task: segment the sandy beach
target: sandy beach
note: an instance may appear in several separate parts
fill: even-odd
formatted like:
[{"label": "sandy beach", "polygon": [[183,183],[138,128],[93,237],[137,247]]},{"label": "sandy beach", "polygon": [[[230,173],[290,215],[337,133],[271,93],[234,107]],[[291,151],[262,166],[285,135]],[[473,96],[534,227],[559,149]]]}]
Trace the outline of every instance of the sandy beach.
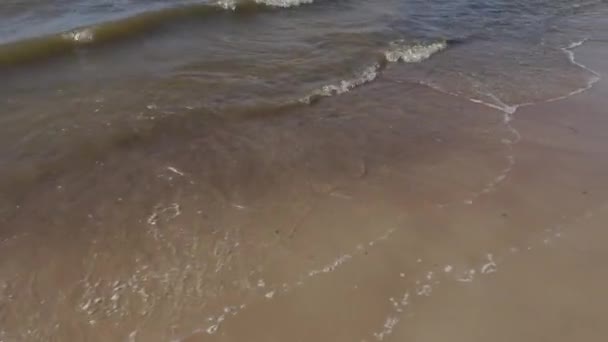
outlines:
[{"label": "sandy beach", "polygon": [[[550,341],[601,340],[608,332],[603,320],[603,311],[608,303],[604,290],[608,284],[608,269],[604,264],[608,239],[604,224],[608,218],[607,191],[604,170],[608,167],[605,148],[608,136],[602,128],[608,123],[604,106],[608,88],[605,81],[599,81],[592,89],[565,99],[523,107],[516,112],[513,126],[523,137],[513,148],[514,164],[507,177],[490,192],[479,195],[474,199],[404,211],[403,225],[421,227],[413,234],[389,230],[387,237],[373,240],[340,258],[301,288],[280,294],[275,298],[262,298],[221,324],[222,330],[212,340],[227,341],[255,340],[274,341],[290,340],[375,341],[483,341]],[[601,74],[608,70],[608,50],[603,42],[589,42],[575,52],[578,60]],[[205,331],[186,341],[211,340]],[[419,175],[413,182],[424,182],[426,177]]]},{"label": "sandy beach", "polygon": [[[526,3],[511,7],[495,1],[468,7],[433,2],[433,10],[411,1],[385,0],[378,6],[356,0],[332,3],[307,1],[208,3],[173,8],[159,0],[151,9],[129,2],[124,19],[114,7],[97,9],[101,24],[72,31],[71,19],[18,16],[38,7],[14,7],[14,25],[44,22],[59,33],[0,47],[0,125],[0,267],[0,342],[33,341],[318,342],[602,341],[606,335],[608,232],[608,41],[603,3],[574,6],[552,3],[535,12]],[[35,24],[18,32],[0,24],[0,38],[36,36]],[[469,23],[475,10],[488,22]],[[459,27],[445,18],[457,12]],[[23,50],[36,56],[21,61]],[[81,45],[85,32],[91,40]]]},{"label": "sandy beach", "polygon": [[[154,205],[154,197],[106,187],[131,174],[92,173],[64,191],[54,184],[27,203],[34,211],[23,215],[19,210],[9,219],[16,234],[2,241],[5,278],[27,259],[34,269],[45,264],[35,278],[16,278],[17,288],[5,283],[3,292],[21,300],[19,308],[4,304],[2,319],[4,327],[24,325],[22,313],[47,307],[47,314],[73,324],[53,326],[61,340],[119,341],[121,336],[143,341],[162,340],[166,329],[159,322],[180,322],[175,337],[185,341],[376,341],[435,341],[439,340],[560,341],[601,339],[607,332],[602,322],[608,271],[604,264],[608,237],[604,229],[608,216],[606,172],[608,167],[605,104],[608,87],[602,78],[591,89],[559,100],[525,106],[510,114],[456,97],[443,99],[442,106],[460,111],[460,122],[446,120],[439,109],[423,121],[408,121],[398,109],[383,108],[381,116],[335,117],[343,135],[329,135],[334,125],[298,125],[298,133],[287,126],[281,140],[298,139],[297,134],[317,134],[321,149],[309,159],[317,164],[303,176],[301,169],[285,169],[273,182],[274,186],[252,208],[247,204],[266,187],[267,173],[256,178],[256,164],[251,164],[250,179],[231,200],[211,209],[216,200],[197,196],[199,189],[176,194],[173,202]],[[576,49],[576,59],[602,76],[608,69],[606,43],[591,40]],[[176,167],[182,162],[170,150],[172,165],[162,156],[145,167],[154,168],[161,182],[189,182],[188,175],[197,172]],[[61,203],[71,203],[74,213],[46,222],[56,229],[34,230],[59,190]],[[101,207],[97,198],[81,198],[79,186],[117,194],[114,202]],[[121,207],[130,202],[129,216],[114,215],[109,229],[100,230],[98,218]],[[404,137],[387,135],[387,122],[399,132],[429,129],[408,135],[410,150],[392,148]],[[227,187],[241,175],[225,168],[225,174],[208,174]],[[146,311],[153,291],[166,293],[155,304],[166,308],[149,316]],[[436,90],[424,86],[409,90],[418,98],[439,96]],[[105,160],[104,169],[140,155],[132,152]],[[67,239],[57,230],[63,225],[82,224],[82,229]],[[355,150],[339,145],[342,140],[348,147],[364,129],[367,140]],[[86,321],[73,320],[72,306],[78,306]],[[180,282],[165,282],[163,272],[174,272]],[[67,288],[82,283],[83,289],[57,293],[56,288]],[[146,231],[125,230],[125,226],[142,224]],[[194,221],[200,228],[193,232],[181,229]],[[202,270],[194,261],[200,257],[210,261]],[[231,229],[214,230],[214,221]],[[179,311],[170,310],[179,297]],[[374,84],[360,92],[375,92]],[[184,263],[175,269],[173,257]],[[275,158],[286,150],[276,147]],[[505,115],[513,118],[507,125],[503,120]],[[147,318],[139,322],[134,312]],[[42,320],[46,311],[37,311]]]}]

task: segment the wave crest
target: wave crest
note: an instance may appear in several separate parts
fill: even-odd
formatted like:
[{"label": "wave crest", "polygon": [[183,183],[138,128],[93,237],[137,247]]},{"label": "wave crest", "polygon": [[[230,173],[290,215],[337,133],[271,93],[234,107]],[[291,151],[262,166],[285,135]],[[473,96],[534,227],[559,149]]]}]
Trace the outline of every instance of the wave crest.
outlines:
[{"label": "wave crest", "polygon": [[384,69],[388,63],[395,63],[399,62],[412,63],[416,63],[424,61],[430,58],[435,54],[447,48],[448,44],[446,40],[427,44],[418,43],[413,45],[408,45],[402,40],[390,42],[389,48],[384,52],[382,60],[367,67],[358,75],[354,78],[346,80],[342,80],[339,84],[333,84],[327,85],[315,90],[307,96],[300,99],[299,102],[307,104],[311,104],[323,97],[327,97],[344,94],[358,87],[374,81]]},{"label": "wave crest", "polygon": [[83,43],[88,43],[93,42],[95,37],[94,30],[90,28],[84,28],[84,29],[69,31],[71,32],[66,32],[61,35],[62,38],[71,41]]},{"label": "wave crest", "polygon": [[[251,0],[250,2],[260,5],[264,5],[270,7],[287,8],[291,7],[295,7],[306,4],[310,4],[314,2],[314,0]],[[220,7],[227,10],[236,10],[240,4],[244,4],[244,1],[234,0],[218,0],[215,4]]]},{"label": "wave crest", "polygon": [[322,97],[328,97],[336,95],[340,95],[350,91],[351,90],[362,85],[369,83],[375,80],[382,69],[382,65],[380,63],[376,63],[364,69],[357,77],[347,80],[343,80],[338,84],[334,84],[326,85],[314,91],[309,95],[299,100],[299,102],[310,104]]},{"label": "wave crest", "polygon": [[388,62],[394,62],[417,63],[428,59],[433,55],[447,48],[447,42],[445,41],[436,42],[428,44],[420,44],[408,45],[402,40],[390,42],[390,48],[384,53],[385,57]]},{"label": "wave crest", "polygon": [[0,44],[0,65],[13,65],[62,54],[68,52],[81,45],[89,45],[121,39],[145,33],[165,24],[187,18],[194,18],[211,15],[227,10],[241,13],[261,11],[277,8],[284,8],[295,7],[307,4],[312,4],[315,0],[216,0],[215,2],[195,3],[175,6],[138,14],[120,19],[72,29],[66,32],[48,35],[4,44]]}]

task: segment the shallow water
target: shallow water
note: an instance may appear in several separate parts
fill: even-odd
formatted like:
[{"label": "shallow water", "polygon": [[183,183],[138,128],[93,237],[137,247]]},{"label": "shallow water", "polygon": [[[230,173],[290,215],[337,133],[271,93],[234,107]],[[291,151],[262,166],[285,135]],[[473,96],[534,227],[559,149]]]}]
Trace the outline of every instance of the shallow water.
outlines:
[{"label": "shallow water", "polygon": [[[374,312],[387,312],[376,300],[379,293],[399,292],[393,280],[367,287],[367,296],[350,297],[342,283],[319,285],[320,279],[354,260],[367,273],[407,278],[420,271],[417,256],[452,251],[461,259],[486,266],[492,262],[478,246],[491,246],[492,234],[479,227],[497,220],[485,210],[463,209],[507,182],[517,162],[516,148],[523,135],[511,121],[517,108],[563,98],[590,88],[601,76],[574,58],[575,43],[599,37],[606,8],[604,1],[438,1],[390,0],[183,2],[127,1],[8,1],[0,5],[0,297],[0,341],[43,340],[242,340],[248,333],[265,342],[290,330],[257,330],[255,314],[281,321],[280,312],[292,312],[295,331],[314,330],[311,340],[345,340],[388,336],[395,322],[389,319],[381,330],[370,335],[370,315],[341,315],[337,308],[315,306],[320,303],[356,302]],[[501,224],[495,233],[518,247],[539,233],[536,224],[554,224],[555,212],[577,214],[581,208],[554,195],[550,201],[535,199],[554,188],[531,182],[502,199],[523,223],[512,229]],[[225,320],[244,316],[243,330],[223,329]],[[337,338],[323,322],[330,316],[337,328],[352,327]],[[355,270],[346,267],[346,279],[364,283]],[[265,309],[265,299],[274,300],[286,311]],[[580,184],[566,177],[550,184]],[[259,305],[252,315],[246,312],[248,305]],[[412,285],[425,293],[427,283]]]},{"label": "shallow water", "polygon": [[[0,35],[5,44],[0,46],[0,61],[3,135],[0,139],[3,163],[31,162],[68,152],[63,144],[75,147],[91,144],[113,145],[117,139],[130,139],[143,131],[160,128],[168,117],[182,116],[184,124],[194,117],[215,117],[220,119],[288,113],[293,108],[322,97],[345,93],[382,77],[413,85],[423,84],[496,106],[511,106],[559,96],[585,85],[593,75],[571,63],[562,48],[587,37],[589,32],[579,28],[587,13],[593,13],[604,3],[562,1],[508,2],[441,1],[427,2],[386,0],[378,1],[333,1],[301,2],[295,1],[241,2],[234,10],[212,3],[171,4],[155,1],[112,1],[107,3],[62,1],[52,7],[45,2],[12,2],[3,5]],[[43,27],[53,21],[59,22],[54,29]],[[11,30],[26,35],[31,39],[10,34]]]}]

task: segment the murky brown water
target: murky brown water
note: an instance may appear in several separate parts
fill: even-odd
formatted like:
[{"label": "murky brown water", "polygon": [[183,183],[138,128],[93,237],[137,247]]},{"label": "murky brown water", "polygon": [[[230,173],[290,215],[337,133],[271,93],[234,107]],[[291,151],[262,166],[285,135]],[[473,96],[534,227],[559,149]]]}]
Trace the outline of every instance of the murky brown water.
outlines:
[{"label": "murky brown water", "polygon": [[[608,278],[600,261],[604,248],[590,243],[605,238],[606,169],[605,66],[603,3],[568,8],[561,2],[546,4],[461,3],[386,1],[381,4],[340,1],[285,9],[248,7],[234,13],[197,7],[154,13],[151,28],[99,44],[61,43],[59,52],[15,62],[16,51],[38,52],[38,41],[0,46],[9,58],[0,59],[0,341],[331,341],[544,340],[601,339],[605,332],[600,324],[600,285]],[[94,23],[70,17],[56,21],[58,33]],[[118,26],[141,25],[139,16]],[[537,327],[528,322],[545,312]],[[469,20],[476,12],[483,20],[473,24]],[[119,32],[104,26],[98,32]],[[60,34],[47,39],[67,39]]]}]

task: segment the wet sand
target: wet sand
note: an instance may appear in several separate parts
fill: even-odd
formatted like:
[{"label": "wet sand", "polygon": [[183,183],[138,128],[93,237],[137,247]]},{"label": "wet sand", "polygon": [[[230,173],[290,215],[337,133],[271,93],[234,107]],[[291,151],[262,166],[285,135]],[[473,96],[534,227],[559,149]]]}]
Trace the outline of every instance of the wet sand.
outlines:
[{"label": "wet sand", "polygon": [[[346,259],[338,259],[299,288],[255,301],[233,317],[228,314],[219,331],[211,337],[204,331],[186,340],[252,341],[354,341],[473,341],[482,340],[505,341],[550,341],[601,340],[608,332],[603,320],[608,297],[603,293],[608,284],[608,269],[605,265],[608,237],[604,229],[608,216],[608,191],[605,174],[608,164],[605,148],[608,138],[604,106],[608,88],[604,80],[588,91],[559,101],[526,106],[516,112],[513,126],[523,138],[513,147],[514,164],[503,181],[490,191],[471,198],[459,198],[448,204],[423,206],[404,202],[403,217],[386,236],[345,252]],[[576,51],[577,59],[602,74],[608,69],[608,51],[603,43],[590,42]],[[428,178],[418,173],[415,182],[424,182]],[[398,227],[418,227],[413,231],[403,231]],[[321,236],[307,241],[312,244]],[[386,224],[379,219],[378,226]]]},{"label": "wet sand", "polygon": [[[498,202],[508,212],[511,230],[537,226],[544,228],[518,244],[509,246],[504,240],[498,243],[503,249],[492,257],[496,263],[496,272],[480,277],[469,283],[455,282],[452,277],[443,277],[431,297],[417,298],[389,340],[435,341],[439,340],[462,341],[490,340],[495,341],[552,341],[601,340],[608,335],[608,329],[604,323],[604,309],[608,303],[604,290],[608,285],[608,269],[606,265],[608,235],[605,229],[608,220],[607,191],[605,178],[606,162],[606,140],[608,136],[601,127],[606,126],[605,101],[608,90],[605,81],[600,81],[595,87],[587,92],[556,102],[531,106],[518,111],[515,126],[524,138],[516,147],[517,163],[505,184],[487,198],[491,209]],[[590,42],[576,51],[577,60],[602,74],[608,69],[606,62],[608,55],[605,43]],[[518,207],[527,211],[534,210],[534,214],[527,217],[513,212]],[[505,205],[516,196],[519,204]],[[489,230],[494,224],[485,222]],[[497,249],[486,249],[489,253]]]},{"label": "wet sand", "polygon": [[[49,160],[44,171],[24,168],[19,182],[1,183],[4,190],[0,250],[0,341],[115,341],[426,341],[449,340],[545,341],[600,340],[608,333],[602,323],[608,270],[602,262],[608,237],[602,228],[608,216],[608,168],[605,106],[608,87],[604,78],[587,91],[556,101],[525,106],[510,114],[420,85],[404,85],[387,76],[359,90],[283,116],[216,121],[193,116],[165,120],[163,125],[140,128],[137,135],[120,140],[112,153],[104,153],[108,146],[85,146],[72,153],[69,164]],[[576,49],[576,59],[604,76],[608,70],[608,50],[603,42],[591,41]],[[370,99],[353,104],[353,97]]]}]

